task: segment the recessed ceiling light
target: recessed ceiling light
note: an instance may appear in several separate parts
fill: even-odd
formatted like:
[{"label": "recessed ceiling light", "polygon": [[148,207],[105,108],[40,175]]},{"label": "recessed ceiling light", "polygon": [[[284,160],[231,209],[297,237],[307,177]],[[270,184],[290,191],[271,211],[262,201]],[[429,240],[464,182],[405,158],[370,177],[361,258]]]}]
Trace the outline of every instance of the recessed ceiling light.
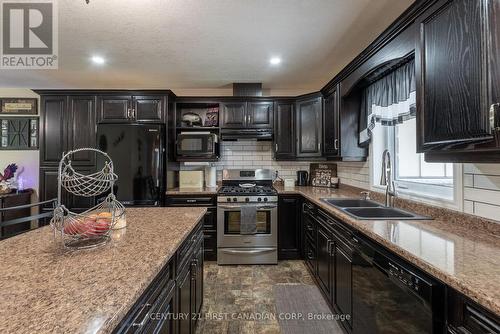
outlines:
[{"label": "recessed ceiling light", "polygon": [[105,63],[105,59],[103,57],[99,56],[93,56],[92,55],[91,60],[94,64],[101,65],[103,65]]},{"label": "recessed ceiling light", "polygon": [[277,65],[281,63],[281,58],[277,57],[272,57],[270,60],[270,64],[273,65]]}]

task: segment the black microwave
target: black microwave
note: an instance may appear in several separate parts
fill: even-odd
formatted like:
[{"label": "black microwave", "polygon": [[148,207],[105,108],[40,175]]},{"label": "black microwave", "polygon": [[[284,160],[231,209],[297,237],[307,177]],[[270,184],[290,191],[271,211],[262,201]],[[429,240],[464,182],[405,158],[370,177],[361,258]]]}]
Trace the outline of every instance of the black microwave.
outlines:
[{"label": "black microwave", "polygon": [[197,158],[216,159],[218,156],[218,137],[215,133],[207,132],[182,132],[177,135],[176,148],[176,152],[178,157],[189,158]]}]

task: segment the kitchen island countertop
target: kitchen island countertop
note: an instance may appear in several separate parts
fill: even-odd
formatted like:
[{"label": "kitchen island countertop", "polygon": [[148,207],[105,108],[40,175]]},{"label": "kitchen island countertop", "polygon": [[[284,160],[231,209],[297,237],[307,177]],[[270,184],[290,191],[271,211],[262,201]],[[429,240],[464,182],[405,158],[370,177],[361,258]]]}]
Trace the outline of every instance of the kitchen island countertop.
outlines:
[{"label": "kitchen island countertop", "polygon": [[0,333],[111,333],[151,282],[206,213],[206,208],[127,208],[127,229],[114,231],[111,242],[102,247],[91,250],[73,251],[63,251],[60,246],[54,242],[52,230],[47,226],[0,242]]}]

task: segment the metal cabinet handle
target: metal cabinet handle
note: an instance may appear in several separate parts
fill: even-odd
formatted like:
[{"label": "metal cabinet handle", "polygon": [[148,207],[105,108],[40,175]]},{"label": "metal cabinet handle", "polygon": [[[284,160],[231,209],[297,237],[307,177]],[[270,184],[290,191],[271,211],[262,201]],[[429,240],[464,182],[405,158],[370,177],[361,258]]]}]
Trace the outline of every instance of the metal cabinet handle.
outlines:
[{"label": "metal cabinet handle", "polygon": [[[133,323],[132,326],[135,327],[141,327],[145,324],[149,317],[149,311],[144,318],[140,323]],[[141,309],[138,314],[142,313],[142,311],[147,307],[149,307],[153,304],[146,303],[142,305]]]},{"label": "metal cabinet handle", "polygon": [[319,141],[317,147],[318,145],[318,151],[321,151],[321,144]]},{"label": "metal cabinet handle", "polygon": [[275,152],[278,152],[278,145],[276,142],[275,147]]},{"label": "metal cabinet handle", "polygon": [[127,119],[130,119],[131,117],[131,110],[129,107],[127,110]]},{"label": "metal cabinet handle", "polygon": [[134,107],[132,110],[132,115],[134,119],[137,118],[136,110]]},{"label": "metal cabinet handle", "polygon": [[338,150],[338,139],[335,139],[334,142],[334,149],[337,150]]},{"label": "metal cabinet handle", "polygon": [[492,134],[496,131],[500,131],[500,117],[499,113],[500,109],[500,103],[495,103],[490,106],[489,114],[490,126],[490,131]]},{"label": "metal cabinet handle", "polygon": [[196,199],[187,199],[186,202],[189,203],[196,203],[197,202]]}]

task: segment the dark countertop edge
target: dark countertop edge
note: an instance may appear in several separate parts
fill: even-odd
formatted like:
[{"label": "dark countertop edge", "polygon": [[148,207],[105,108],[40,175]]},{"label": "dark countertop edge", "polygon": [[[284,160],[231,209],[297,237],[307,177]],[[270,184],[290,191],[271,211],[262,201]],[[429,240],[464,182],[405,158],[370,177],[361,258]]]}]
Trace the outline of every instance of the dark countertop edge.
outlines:
[{"label": "dark countertop edge", "polygon": [[181,189],[177,187],[178,188],[173,188],[167,189],[166,194],[167,196],[178,195],[216,195],[219,189],[219,186],[215,187],[211,187],[195,188],[187,188]]},{"label": "dark countertop edge", "polygon": [[361,228],[354,223],[355,219],[349,216],[337,209],[331,206],[327,207],[325,203],[301,191],[301,188],[289,189],[277,189],[279,195],[300,195],[349,225],[349,226],[367,237],[392,251],[397,255],[408,261],[425,272],[429,275],[441,281],[445,284],[455,289],[476,302],[498,316],[500,316],[499,305],[497,305],[486,295],[479,292],[471,291],[470,287],[464,282],[456,277],[449,274],[419,257],[409,252],[398,245],[391,242],[368,230]]}]

